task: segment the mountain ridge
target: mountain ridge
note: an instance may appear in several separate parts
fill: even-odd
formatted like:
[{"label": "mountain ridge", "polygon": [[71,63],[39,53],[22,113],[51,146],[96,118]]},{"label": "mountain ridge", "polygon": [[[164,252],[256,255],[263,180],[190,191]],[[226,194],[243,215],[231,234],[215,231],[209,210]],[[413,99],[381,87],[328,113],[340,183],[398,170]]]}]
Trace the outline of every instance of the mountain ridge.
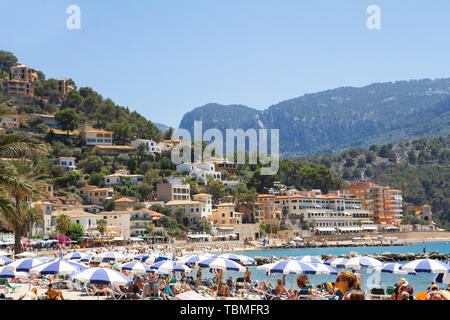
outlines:
[{"label": "mountain ridge", "polygon": [[[423,129],[416,133],[413,128],[425,125],[422,121],[424,117],[429,121],[439,125],[432,128],[434,132],[431,137],[449,133],[450,105],[450,78],[436,79],[404,80],[400,81],[370,84],[362,87],[345,86],[334,89],[330,89],[285,100],[261,110],[238,104],[225,106],[217,103],[211,103],[195,108],[184,115],[179,127],[193,132],[193,121],[202,121],[203,129],[217,128],[223,132],[227,129],[246,129],[253,128],[280,129],[280,152],[283,157],[337,152],[349,147],[366,145],[365,140],[382,143],[391,142],[390,132],[403,137],[412,138],[423,136]],[[438,103],[446,103],[439,107]]]}]

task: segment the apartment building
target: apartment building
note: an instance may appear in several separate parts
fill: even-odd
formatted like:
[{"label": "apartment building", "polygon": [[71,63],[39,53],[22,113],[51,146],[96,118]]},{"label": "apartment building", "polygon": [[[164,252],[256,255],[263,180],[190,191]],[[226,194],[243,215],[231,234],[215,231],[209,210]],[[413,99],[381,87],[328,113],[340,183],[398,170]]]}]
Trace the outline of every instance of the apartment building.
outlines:
[{"label": "apartment building", "polygon": [[411,216],[416,217],[430,224],[433,224],[432,217],[432,207],[426,204],[422,206],[417,206],[409,204],[408,203],[405,207],[405,215],[407,216]]},{"label": "apartment building", "polygon": [[80,194],[81,196],[87,203],[102,206],[104,206],[108,200],[112,198],[114,194],[114,189],[110,187],[101,188],[96,186],[88,185],[84,185],[80,190]]},{"label": "apartment building", "polygon": [[373,212],[373,219],[377,224],[386,225],[394,225],[399,226],[401,222],[402,212],[402,196],[400,190],[392,189],[387,186],[380,186],[372,182],[362,182],[354,180],[346,187],[341,189],[341,193],[351,194],[361,201],[363,209]]},{"label": "apartment building", "polygon": [[191,200],[190,193],[190,184],[173,183],[169,183],[157,184],[157,200],[166,202],[170,201],[179,200]]},{"label": "apartment building", "polygon": [[25,81],[21,80],[2,80],[3,89],[3,93],[7,95],[14,96],[20,96],[33,97],[34,95],[34,87],[32,83],[30,82]]},{"label": "apartment building", "polygon": [[171,209],[172,214],[176,213],[175,212],[176,208],[180,207],[184,209],[184,215],[182,216],[182,220],[184,225],[189,225],[191,228],[196,229],[198,228],[198,224],[204,219],[208,219],[212,212],[211,206],[205,203],[200,201],[184,200],[174,200],[166,203],[165,206]]},{"label": "apartment building", "polygon": [[18,80],[22,80],[26,82],[34,82],[39,79],[40,79],[40,77],[39,73],[35,70],[27,66],[23,65],[19,65],[17,66],[11,67],[10,70],[14,78]]},{"label": "apartment building", "polygon": [[133,185],[136,185],[143,180],[143,175],[134,174],[130,174],[129,170],[121,169],[116,171],[114,174],[104,176],[104,182],[105,186],[115,186],[122,185],[124,180],[129,179]]},{"label": "apartment building", "polygon": [[221,172],[219,171],[226,170],[231,175],[236,175],[238,164],[235,163],[230,161],[225,158],[216,158],[215,157],[204,160],[204,163],[210,163],[214,165],[214,170],[217,172]]},{"label": "apartment building", "polygon": [[223,203],[218,205],[217,204],[217,209],[213,210],[209,220],[213,225],[217,226],[235,224],[242,224],[242,219],[243,213],[237,212],[235,211],[236,205],[233,203]]},{"label": "apartment building", "polygon": [[113,132],[111,131],[91,129],[89,130],[83,130],[81,134],[87,146],[112,146],[112,142]]},{"label": "apartment building", "polygon": [[71,81],[67,79],[63,78],[61,79],[56,79],[56,80],[58,83],[58,90],[60,94],[65,95],[70,91],[75,89],[75,87]]}]

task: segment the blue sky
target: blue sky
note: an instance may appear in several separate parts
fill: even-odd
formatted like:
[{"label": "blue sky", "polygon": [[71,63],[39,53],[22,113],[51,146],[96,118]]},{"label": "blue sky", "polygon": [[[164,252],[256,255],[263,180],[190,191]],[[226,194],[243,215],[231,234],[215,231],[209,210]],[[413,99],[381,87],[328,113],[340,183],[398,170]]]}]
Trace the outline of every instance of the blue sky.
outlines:
[{"label": "blue sky", "polygon": [[[1,50],[12,51],[22,63],[43,71],[48,77],[65,77],[74,79],[78,87],[91,86],[103,96],[139,112],[151,120],[177,127],[183,115],[194,108],[212,102],[224,104],[242,104],[262,110],[281,101],[310,93],[342,86],[363,86],[369,83],[424,78],[450,78],[450,42],[448,38],[450,27],[450,1],[334,0],[142,0],[119,1],[115,0],[16,0],[0,2],[0,12],[8,12],[2,15]],[[381,10],[381,30],[368,30],[366,7],[377,4]],[[66,8],[73,4],[81,8],[81,30],[68,30]]]}]

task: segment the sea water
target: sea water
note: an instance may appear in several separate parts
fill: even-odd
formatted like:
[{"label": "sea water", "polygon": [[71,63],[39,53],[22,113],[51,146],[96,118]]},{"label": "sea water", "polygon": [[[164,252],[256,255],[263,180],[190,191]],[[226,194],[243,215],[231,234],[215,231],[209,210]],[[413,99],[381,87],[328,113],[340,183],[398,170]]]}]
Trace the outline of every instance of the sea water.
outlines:
[{"label": "sea water", "polygon": [[[265,257],[293,257],[309,255],[318,256],[325,254],[337,256],[351,252],[358,252],[360,255],[377,253],[380,254],[387,252],[396,253],[423,253],[424,245],[426,248],[426,252],[430,253],[437,250],[440,254],[450,254],[450,242],[432,242],[424,243],[420,242],[404,246],[387,246],[365,247],[346,247],[312,248],[265,249],[261,250],[232,252],[239,254],[243,254],[250,257],[260,256]],[[437,274],[431,273],[418,273],[415,275],[402,275],[383,272],[376,272],[367,268],[362,268],[356,272],[362,274],[363,289],[368,291],[373,287],[381,285],[382,287],[391,286],[401,278],[405,278],[413,287],[416,294],[426,289],[434,279]],[[252,280],[265,280],[275,285],[277,279],[281,279],[282,275],[278,274],[267,275],[265,271],[256,269],[256,266],[249,266],[249,269],[252,273]],[[312,285],[319,284],[325,282],[332,282],[336,280],[336,275],[308,275],[309,280]],[[296,283],[296,279],[298,275],[286,275],[286,288],[298,289]],[[232,271],[224,272],[224,279],[230,276],[235,280],[238,277],[243,277],[242,273]],[[203,278],[213,275],[204,269]],[[441,288],[445,288],[446,284],[438,284]],[[404,264],[408,261],[400,261],[399,264]],[[338,272],[343,269],[336,269]]]}]

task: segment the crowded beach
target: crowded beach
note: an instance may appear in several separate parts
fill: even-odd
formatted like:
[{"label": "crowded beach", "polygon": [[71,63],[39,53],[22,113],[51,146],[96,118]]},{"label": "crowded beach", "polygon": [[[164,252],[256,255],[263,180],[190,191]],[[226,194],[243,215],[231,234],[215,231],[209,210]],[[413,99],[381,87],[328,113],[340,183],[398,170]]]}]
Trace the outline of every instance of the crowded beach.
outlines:
[{"label": "crowded beach", "polygon": [[[221,245],[199,246],[191,244],[186,246],[138,244],[116,247],[103,247],[88,249],[67,249],[51,252],[38,253],[27,251],[15,256],[9,251],[0,251],[0,299],[5,300],[211,300],[450,300],[450,265],[448,261],[426,258],[418,259],[402,264],[382,261],[366,256],[357,256],[346,258],[337,257],[325,260],[317,256],[304,256],[275,259],[263,264],[257,263],[254,259],[243,254],[224,253],[237,248],[225,243]],[[396,274],[413,274],[425,272],[434,276],[426,291],[415,292],[414,287],[403,278],[391,286],[363,289],[361,275],[358,271],[364,268]],[[250,265],[267,273],[274,281],[255,279],[249,269]],[[336,279],[332,282],[317,283],[310,278],[318,274],[336,275]],[[229,275],[230,271],[237,272],[240,276],[233,278]],[[247,248],[241,246],[242,252]]]}]

